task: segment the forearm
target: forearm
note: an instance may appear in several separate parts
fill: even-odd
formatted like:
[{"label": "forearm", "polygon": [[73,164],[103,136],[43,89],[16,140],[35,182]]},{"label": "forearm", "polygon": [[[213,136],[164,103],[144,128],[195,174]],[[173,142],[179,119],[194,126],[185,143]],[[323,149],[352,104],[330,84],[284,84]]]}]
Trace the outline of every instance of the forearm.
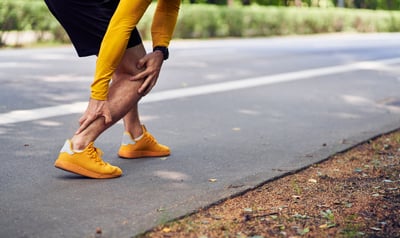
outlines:
[{"label": "forearm", "polygon": [[114,15],[111,20],[106,33],[103,39],[96,64],[95,79],[91,86],[91,98],[99,100],[107,100],[109,85],[112,75],[119,64],[125,51],[132,31],[136,26],[151,2],[151,0],[136,1],[128,0],[121,0]]},{"label": "forearm", "polygon": [[163,46],[167,47],[169,44],[173,34],[176,24],[178,16],[181,0],[158,0],[157,6],[152,24],[151,31],[152,35],[153,47],[158,46]]}]

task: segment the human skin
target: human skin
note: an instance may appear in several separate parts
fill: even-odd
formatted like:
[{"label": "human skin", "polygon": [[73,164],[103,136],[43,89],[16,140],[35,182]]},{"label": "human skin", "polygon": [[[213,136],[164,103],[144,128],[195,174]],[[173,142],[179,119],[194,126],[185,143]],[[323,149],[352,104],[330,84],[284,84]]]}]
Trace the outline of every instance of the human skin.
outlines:
[{"label": "human skin", "polygon": [[90,98],[88,108],[79,121],[81,125],[71,139],[74,150],[83,150],[90,142],[95,141],[99,135],[122,118],[124,119],[125,130],[131,133],[132,137],[137,137],[143,134],[138,112],[138,101],[153,88],[157,81],[158,77],[163,61],[163,56],[161,52],[157,51],[147,54],[142,43],[126,50],[119,65],[114,73],[112,81],[109,88],[108,99],[103,101]]}]

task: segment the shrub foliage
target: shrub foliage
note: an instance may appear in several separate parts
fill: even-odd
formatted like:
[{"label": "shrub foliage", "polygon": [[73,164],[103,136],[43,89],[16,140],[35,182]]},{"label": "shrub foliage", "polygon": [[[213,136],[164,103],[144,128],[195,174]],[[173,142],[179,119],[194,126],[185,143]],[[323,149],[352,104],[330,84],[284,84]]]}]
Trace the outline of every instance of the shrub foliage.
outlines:
[{"label": "shrub foliage", "polygon": [[[226,6],[207,4],[182,4],[174,38],[248,37],[256,37],[282,35],[326,33],[335,32],[396,32],[400,30],[400,11],[367,10],[338,8],[285,7],[252,5],[248,6]],[[54,40],[60,42],[69,41],[65,32],[46,7],[43,1],[35,0],[1,0],[0,5],[0,46],[2,41],[4,34],[10,31],[18,31],[33,30],[40,34],[44,32],[52,33]],[[138,26],[144,39],[150,39],[150,33],[151,22],[155,7],[151,6]]]}]

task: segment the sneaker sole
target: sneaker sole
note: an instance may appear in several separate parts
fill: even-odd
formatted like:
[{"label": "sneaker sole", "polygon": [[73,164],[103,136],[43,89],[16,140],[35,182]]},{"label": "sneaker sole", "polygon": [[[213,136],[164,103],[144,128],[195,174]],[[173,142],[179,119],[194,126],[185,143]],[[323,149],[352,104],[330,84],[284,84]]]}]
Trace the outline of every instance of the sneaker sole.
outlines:
[{"label": "sneaker sole", "polygon": [[160,152],[142,151],[137,151],[133,152],[129,152],[131,153],[125,152],[119,152],[118,155],[120,158],[127,159],[136,159],[148,157],[158,157],[169,156],[170,154],[170,152]]},{"label": "sneaker sole", "polygon": [[54,165],[55,167],[63,170],[69,172],[84,176],[91,178],[100,179],[104,179],[120,177],[123,174],[116,174],[118,175],[110,174],[112,175],[106,174],[100,174],[86,169],[76,165],[75,164],[64,161],[56,161]]}]

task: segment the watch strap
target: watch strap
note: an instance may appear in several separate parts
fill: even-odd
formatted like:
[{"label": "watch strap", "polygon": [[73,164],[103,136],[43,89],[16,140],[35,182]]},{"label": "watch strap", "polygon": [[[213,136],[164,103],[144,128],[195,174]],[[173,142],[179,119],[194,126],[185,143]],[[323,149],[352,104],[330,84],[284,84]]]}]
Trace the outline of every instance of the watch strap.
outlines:
[{"label": "watch strap", "polygon": [[163,59],[166,60],[169,58],[169,52],[167,47],[163,46],[157,46],[153,48],[153,52],[157,51],[157,50],[162,52],[163,54]]}]

